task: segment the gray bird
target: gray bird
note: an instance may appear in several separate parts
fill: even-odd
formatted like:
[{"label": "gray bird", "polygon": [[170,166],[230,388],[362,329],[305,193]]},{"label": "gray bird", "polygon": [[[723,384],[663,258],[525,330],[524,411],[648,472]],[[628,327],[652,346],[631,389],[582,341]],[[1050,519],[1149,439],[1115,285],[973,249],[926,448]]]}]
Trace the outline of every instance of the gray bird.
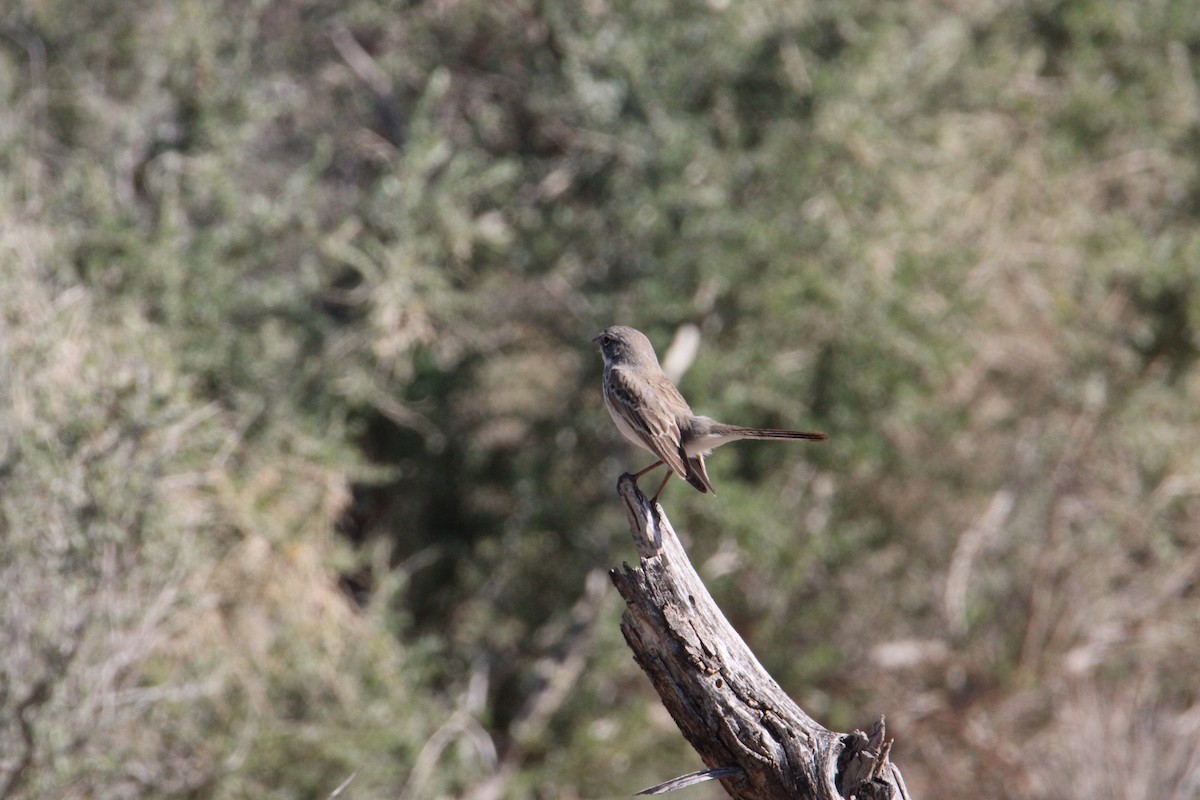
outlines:
[{"label": "gray bird", "polygon": [[662,369],[650,341],[640,332],[628,326],[610,326],[592,340],[598,345],[604,360],[603,398],[614,423],[626,439],[653,454],[659,460],[634,475],[635,480],[664,463],[669,470],[651,501],[656,503],[672,474],[677,474],[701,492],[716,492],[705,469],[704,457],[715,448],[730,442],[746,439],[761,440],[782,439],[825,440],[825,433],[748,427],[720,423],[708,417],[696,415]]}]

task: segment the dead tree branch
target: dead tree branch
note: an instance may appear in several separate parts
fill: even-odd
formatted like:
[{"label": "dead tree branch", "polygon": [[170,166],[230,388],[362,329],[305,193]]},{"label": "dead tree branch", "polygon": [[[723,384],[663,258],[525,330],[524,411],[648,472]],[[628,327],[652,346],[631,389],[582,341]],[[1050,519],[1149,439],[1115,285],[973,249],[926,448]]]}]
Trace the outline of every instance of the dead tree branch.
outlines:
[{"label": "dead tree branch", "polygon": [[882,717],[867,734],[859,730],[848,734],[828,731],[803,712],[774,681],[725,618],[696,573],[660,507],[652,507],[628,474],[618,484],[640,559],[639,566],[611,570],[610,577],[627,604],[621,626],[625,639],[679,728],[695,750],[731,796],[740,800],[910,800],[899,771],[889,760],[890,745]]}]

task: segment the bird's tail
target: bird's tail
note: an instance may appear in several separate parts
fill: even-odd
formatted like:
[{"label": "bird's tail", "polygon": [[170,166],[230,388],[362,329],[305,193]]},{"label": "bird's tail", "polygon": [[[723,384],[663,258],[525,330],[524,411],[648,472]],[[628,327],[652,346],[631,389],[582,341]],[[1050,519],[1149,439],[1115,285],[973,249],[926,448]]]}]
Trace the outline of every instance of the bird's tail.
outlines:
[{"label": "bird's tail", "polygon": [[826,433],[777,429],[756,428],[739,426],[728,426],[730,432],[738,435],[742,438],[763,440],[778,439],[799,439],[819,441],[827,439]]}]

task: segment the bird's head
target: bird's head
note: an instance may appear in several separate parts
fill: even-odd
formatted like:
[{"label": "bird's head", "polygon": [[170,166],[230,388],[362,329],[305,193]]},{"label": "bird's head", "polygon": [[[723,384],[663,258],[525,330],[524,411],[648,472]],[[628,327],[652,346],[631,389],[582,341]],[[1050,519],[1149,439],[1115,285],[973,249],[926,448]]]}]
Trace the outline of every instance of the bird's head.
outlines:
[{"label": "bird's head", "polygon": [[598,345],[606,366],[615,365],[636,365],[640,364],[657,365],[658,361],[652,345],[646,336],[634,328],[619,325],[608,327],[592,340]]}]

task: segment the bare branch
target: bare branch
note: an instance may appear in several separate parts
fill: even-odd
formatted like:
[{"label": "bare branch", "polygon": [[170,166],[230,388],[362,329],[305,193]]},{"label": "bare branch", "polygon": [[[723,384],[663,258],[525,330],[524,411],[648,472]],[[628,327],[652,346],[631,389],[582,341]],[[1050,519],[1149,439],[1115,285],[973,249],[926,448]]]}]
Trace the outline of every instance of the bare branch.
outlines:
[{"label": "bare branch", "polygon": [[740,800],[841,800],[846,797],[907,800],[908,796],[898,769],[889,760],[891,741],[886,739],[883,719],[878,720],[869,736],[861,731],[845,734],[828,731],[805,714],[772,679],[720,611],[691,564],[660,506],[652,506],[627,474],[618,483],[640,559],[639,566],[612,570],[609,575],[627,604],[621,627],[626,640],[678,727],[711,771],[737,767],[718,778],[729,795]]}]

